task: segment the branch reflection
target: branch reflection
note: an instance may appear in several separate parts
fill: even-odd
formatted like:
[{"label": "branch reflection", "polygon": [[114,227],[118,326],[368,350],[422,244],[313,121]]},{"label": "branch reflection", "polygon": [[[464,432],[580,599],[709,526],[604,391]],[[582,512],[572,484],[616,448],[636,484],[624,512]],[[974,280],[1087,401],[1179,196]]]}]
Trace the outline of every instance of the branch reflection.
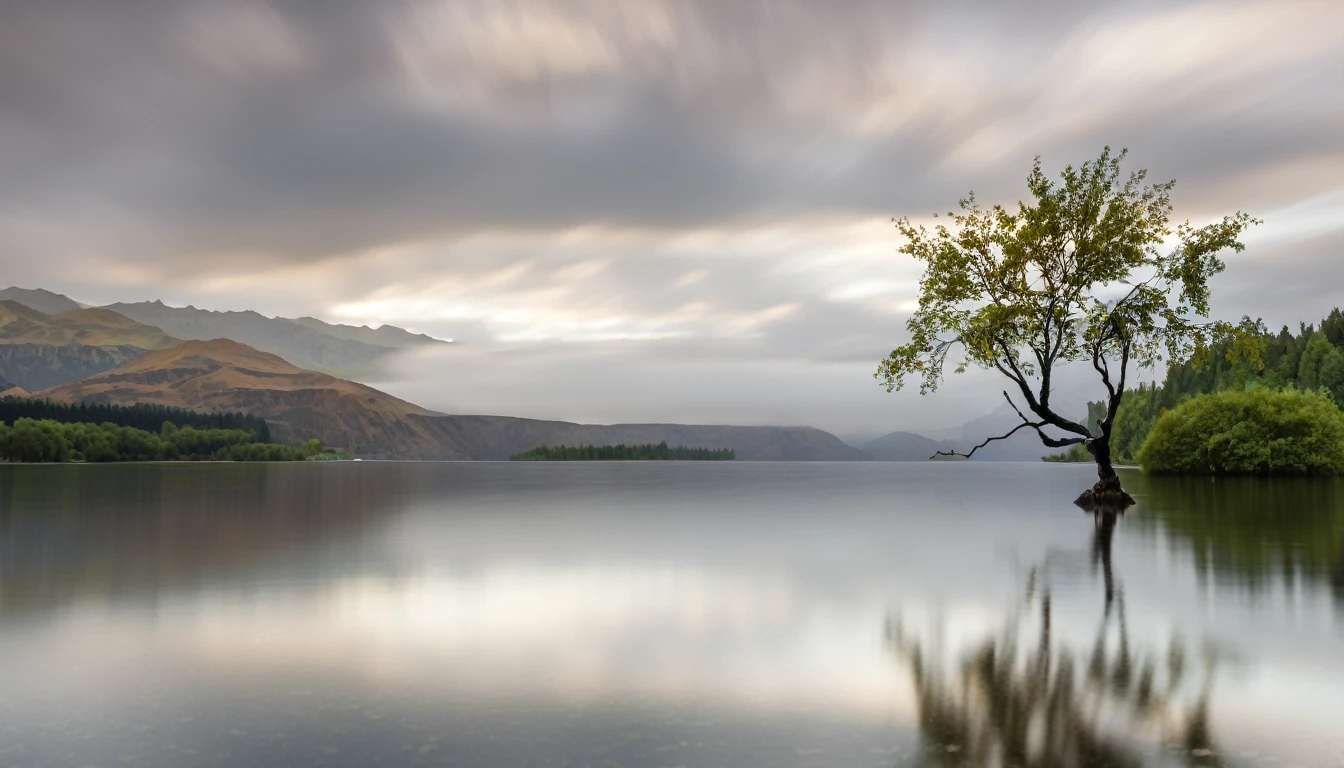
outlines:
[{"label": "branch reflection", "polygon": [[961,655],[950,653],[946,644],[927,638],[896,615],[887,620],[886,643],[891,653],[907,665],[913,680],[928,764],[1002,766],[1137,766],[1161,762],[1225,766],[1210,728],[1210,704],[1219,667],[1229,660],[1226,651],[1210,644],[1190,645],[1175,637],[1163,645],[1137,643],[1127,621],[1123,586],[1112,561],[1112,542],[1120,513],[1097,513],[1089,554],[1091,570],[1101,581],[1104,609],[1090,643],[1068,639],[1057,630],[1048,559],[1030,569],[1023,592],[1000,629]]}]

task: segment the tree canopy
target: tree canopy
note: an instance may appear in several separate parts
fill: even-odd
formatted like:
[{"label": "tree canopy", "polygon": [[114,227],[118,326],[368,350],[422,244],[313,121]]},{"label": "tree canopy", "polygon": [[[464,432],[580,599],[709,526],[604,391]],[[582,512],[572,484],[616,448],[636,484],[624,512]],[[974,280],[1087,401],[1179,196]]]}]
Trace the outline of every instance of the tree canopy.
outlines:
[{"label": "tree canopy", "polygon": [[271,437],[268,423],[259,416],[241,413],[203,413],[181,408],[147,403],[137,403],[127,406],[90,402],[69,403],[44,399],[8,396],[0,398],[0,423],[9,424],[20,418],[57,421],[64,423],[108,423],[154,432],[167,420],[181,426],[190,426],[200,429],[239,429],[251,433],[257,442],[270,442]]},{"label": "tree canopy", "polygon": [[[1126,151],[1114,153],[1107,147],[1097,159],[1063,169],[1057,182],[1047,176],[1038,157],[1026,179],[1031,202],[1020,202],[1015,210],[999,205],[984,207],[971,194],[943,221],[929,227],[901,217],[895,224],[906,240],[900,251],[924,263],[917,309],[907,323],[910,339],[881,362],[875,376],[890,392],[915,379],[922,393],[935,392],[949,369],[958,374],[973,366],[997,370],[1012,383],[1004,394],[1023,422],[1009,432],[1034,429],[1048,447],[1085,444],[1098,462],[1101,477],[1120,491],[1109,461],[1109,434],[1133,368],[1150,367],[1163,360],[1198,358],[1220,339],[1234,357],[1246,351],[1235,343],[1239,328],[1209,318],[1209,278],[1225,269],[1219,253],[1244,249],[1239,235],[1257,221],[1241,211],[1202,227],[1171,223],[1173,182],[1148,184],[1146,171],[1122,172]],[[1094,429],[1057,413],[1049,403],[1055,367],[1071,363],[1091,365],[1107,391],[1106,409]]]},{"label": "tree canopy", "polygon": [[74,423],[19,418],[11,425],[0,423],[0,461],[40,463],[57,462],[190,461],[299,461],[316,457],[324,452],[320,441],[311,440],[302,447],[258,442],[250,431],[227,429],[197,429],[189,425],[179,428],[171,422],[164,423],[159,433],[113,424]]},{"label": "tree canopy", "polygon": [[[1327,392],[1337,406],[1344,402],[1344,315],[1337,307],[1317,324],[1300,323],[1296,332],[1285,326],[1275,333],[1259,321],[1243,320],[1241,326],[1249,331],[1242,343],[1252,343],[1257,349],[1257,355],[1230,360],[1226,342],[1216,343],[1202,359],[1168,364],[1162,383],[1139,384],[1128,391],[1115,419],[1112,437],[1112,452],[1118,461],[1135,464],[1138,451],[1161,414],[1196,395],[1231,389],[1239,391],[1261,387],[1276,389],[1289,387]],[[1104,403],[1090,403],[1089,408],[1103,407]]]}]

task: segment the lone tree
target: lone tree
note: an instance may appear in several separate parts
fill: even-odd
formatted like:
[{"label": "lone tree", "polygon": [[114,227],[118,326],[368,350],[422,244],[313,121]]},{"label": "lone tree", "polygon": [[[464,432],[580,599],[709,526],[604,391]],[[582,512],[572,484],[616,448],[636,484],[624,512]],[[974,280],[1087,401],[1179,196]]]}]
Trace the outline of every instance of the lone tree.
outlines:
[{"label": "lone tree", "polygon": [[[997,205],[983,209],[972,194],[932,230],[902,217],[894,223],[908,242],[899,250],[925,263],[917,310],[906,324],[912,338],[881,362],[875,376],[891,391],[916,378],[922,395],[937,390],[952,354],[953,372],[962,373],[971,365],[997,370],[1013,384],[1003,394],[1022,421],[1006,434],[990,437],[967,452],[939,452],[968,457],[990,443],[1025,429],[1035,430],[1046,447],[1060,448],[1083,443],[1097,462],[1099,481],[1076,502],[1088,509],[1123,507],[1133,503],[1112,466],[1109,438],[1132,368],[1150,368],[1163,359],[1200,358],[1217,339],[1231,340],[1231,356],[1241,355],[1252,343],[1239,327],[1209,319],[1209,279],[1224,269],[1219,252],[1244,250],[1239,236],[1258,220],[1239,212],[1202,228],[1170,223],[1173,182],[1145,184],[1146,170],[1121,174],[1127,150],[1115,154],[1108,146],[1099,157],[1076,168],[1067,165],[1055,183],[1044,174],[1038,156],[1026,181],[1033,201],[1019,203],[1016,212]],[[1079,362],[1092,365],[1107,393],[1105,410],[1092,429],[1055,411],[1050,401],[1052,376],[1059,366]],[[1030,418],[1013,398],[1019,395]]]}]

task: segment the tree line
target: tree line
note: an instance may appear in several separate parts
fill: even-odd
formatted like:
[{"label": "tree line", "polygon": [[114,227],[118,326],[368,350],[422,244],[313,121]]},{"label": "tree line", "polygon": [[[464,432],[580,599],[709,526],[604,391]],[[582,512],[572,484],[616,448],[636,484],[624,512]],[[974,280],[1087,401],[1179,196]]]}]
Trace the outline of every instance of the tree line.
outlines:
[{"label": "tree line", "polygon": [[111,424],[157,433],[165,422],[207,430],[240,430],[250,433],[253,442],[271,443],[270,428],[262,417],[241,413],[203,413],[181,408],[139,402],[128,406],[86,402],[68,403],[42,399],[9,396],[0,398],[0,423],[12,425],[17,419],[25,418],[70,423]]},{"label": "tree line", "polygon": [[171,422],[164,422],[157,433],[107,422],[101,424],[62,422],[50,419],[38,420],[24,417],[16,419],[12,425],[0,424],[0,461],[39,463],[58,462],[193,461],[298,461],[325,456],[322,443],[314,438],[300,447],[257,441],[252,432],[240,429],[198,429],[190,425],[179,427]]},{"label": "tree line", "polygon": [[610,461],[655,460],[720,461],[735,459],[735,452],[732,448],[719,449],[683,447],[670,447],[665,441],[658,444],[629,445],[621,444],[613,445],[541,446],[510,456],[512,461]]},{"label": "tree line", "polygon": [[[1338,307],[1318,324],[1301,323],[1295,332],[1286,325],[1275,333],[1258,320],[1244,319],[1242,326],[1251,330],[1251,346],[1259,355],[1229,354],[1231,341],[1215,343],[1202,358],[1169,365],[1162,383],[1140,384],[1126,392],[1112,428],[1112,451],[1120,462],[1138,464],[1152,471],[1318,474],[1344,472],[1344,444],[1339,438],[1344,416],[1338,406],[1344,403],[1344,315]],[[1091,456],[1082,448],[1075,445],[1067,452],[1044,457],[1048,461],[1091,461]],[[1104,404],[1088,403],[1090,418]]]}]

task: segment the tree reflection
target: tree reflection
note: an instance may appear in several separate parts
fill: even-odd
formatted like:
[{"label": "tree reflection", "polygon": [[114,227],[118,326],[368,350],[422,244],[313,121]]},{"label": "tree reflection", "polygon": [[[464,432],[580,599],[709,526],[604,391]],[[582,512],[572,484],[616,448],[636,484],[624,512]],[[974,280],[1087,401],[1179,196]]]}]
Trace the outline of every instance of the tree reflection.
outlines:
[{"label": "tree reflection", "polygon": [[1270,594],[1280,589],[1289,594],[1300,588],[1329,590],[1337,603],[1344,603],[1344,482],[1334,478],[1199,477],[1160,476],[1135,473],[1126,479],[1140,499],[1133,516],[1141,531],[1165,531],[1174,547],[1189,553],[1196,571],[1206,583],[1237,584],[1253,595]]},{"label": "tree reflection", "polygon": [[1217,754],[1208,722],[1215,672],[1226,656],[1214,646],[1192,648],[1175,638],[1161,650],[1137,646],[1131,638],[1125,612],[1124,595],[1111,559],[1112,543],[1119,513],[1097,513],[1089,555],[1091,568],[1103,583],[1103,611],[1091,645],[1075,646],[1055,635],[1048,560],[1030,570],[1024,591],[1001,630],[959,659],[948,659],[946,650],[892,617],[886,628],[887,647],[910,667],[920,715],[920,729],[932,764],[1052,766],[1140,766],[1153,761],[1156,750],[1166,758],[1197,764],[1226,764]]}]

